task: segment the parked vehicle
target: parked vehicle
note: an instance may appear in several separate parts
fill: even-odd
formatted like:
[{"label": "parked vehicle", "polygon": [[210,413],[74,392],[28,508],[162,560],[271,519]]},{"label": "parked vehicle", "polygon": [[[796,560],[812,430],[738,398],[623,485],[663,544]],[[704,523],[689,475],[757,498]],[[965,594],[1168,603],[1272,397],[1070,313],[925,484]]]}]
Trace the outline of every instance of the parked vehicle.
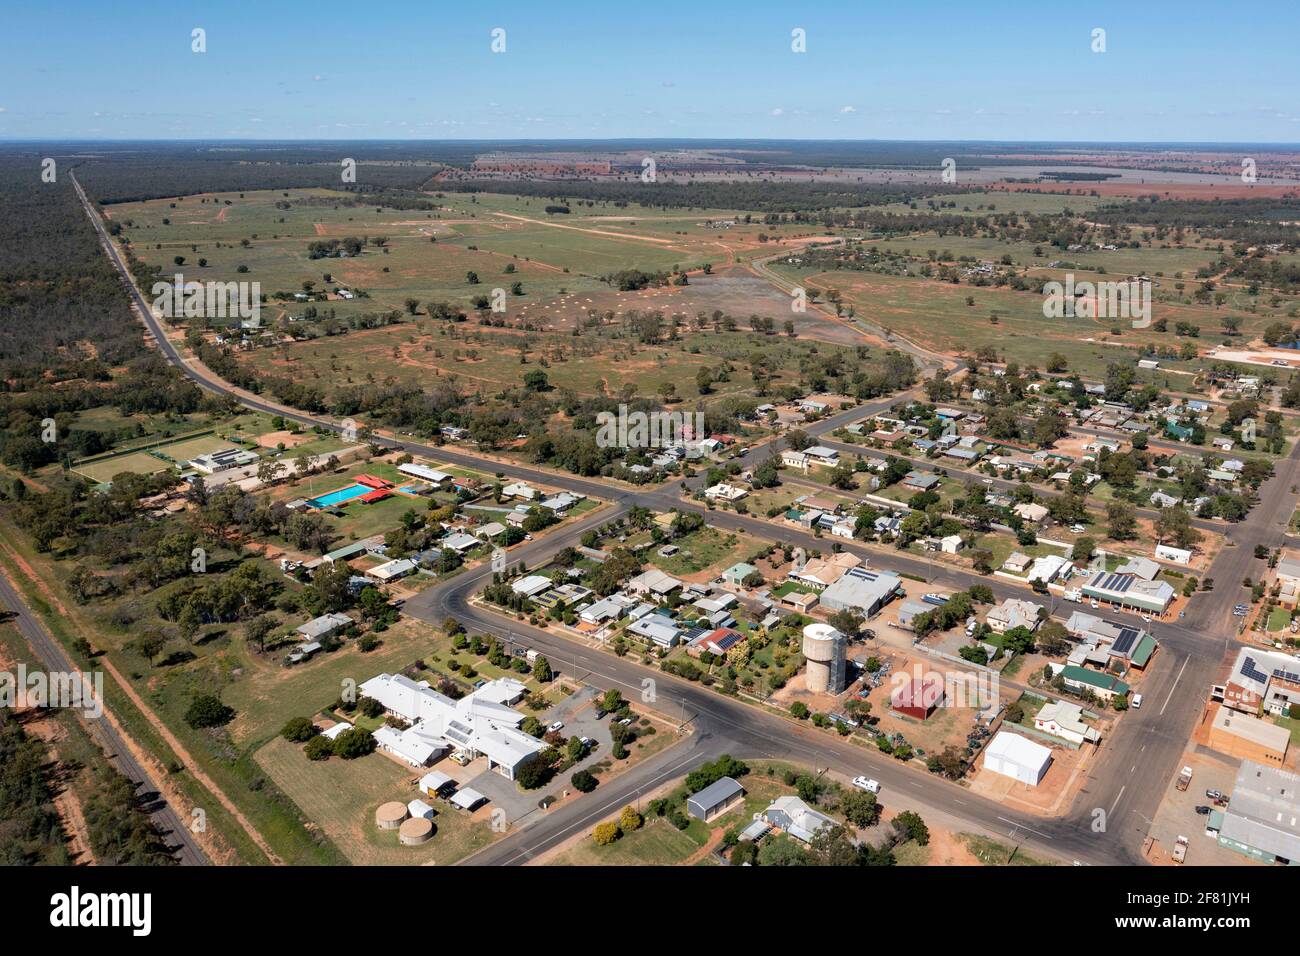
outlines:
[{"label": "parked vehicle", "polygon": [[1064,590],[1064,595],[1065,600],[1075,603],[1082,603],[1083,597],[1081,589],[1077,588],[1073,588]]},{"label": "parked vehicle", "polygon": [[1131,705],[1135,710],[1141,707],[1143,698],[1142,694],[1138,693],[1132,697]]},{"label": "parked vehicle", "polygon": [[922,596],[922,601],[936,606],[940,606],[944,605],[949,601],[947,596],[935,593],[928,593]]},{"label": "parked vehicle", "polygon": [[856,788],[874,794],[879,794],[880,790],[880,784],[874,780],[861,775],[853,778],[852,784]]},{"label": "parked vehicle", "polygon": [[1207,815],[1211,813],[1211,808],[1207,805],[1199,805],[1195,807],[1195,812],[1199,815]]},{"label": "parked vehicle", "polygon": [[1184,862],[1189,843],[1188,838],[1179,834],[1173,852],[1173,861],[1178,864],[1182,864]]},{"label": "parked vehicle", "polygon": [[1208,789],[1204,792],[1206,797],[1216,802],[1223,800],[1224,796],[1222,792],[1216,789]]},{"label": "parked vehicle", "polygon": [[563,729],[565,725],[563,721],[559,721],[557,720],[549,725],[547,729],[550,732],[557,732]]},{"label": "parked vehicle", "polygon": [[1177,790],[1182,791],[1187,791],[1193,776],[1193,772],[1191,766],[1184,766],[1181,771],[1175,785]]}]

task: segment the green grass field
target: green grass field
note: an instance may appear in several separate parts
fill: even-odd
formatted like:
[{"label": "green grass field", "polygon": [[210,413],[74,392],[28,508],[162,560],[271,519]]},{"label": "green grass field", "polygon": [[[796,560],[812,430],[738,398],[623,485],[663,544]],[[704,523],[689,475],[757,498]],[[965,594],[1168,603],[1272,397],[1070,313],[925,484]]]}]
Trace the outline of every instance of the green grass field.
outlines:
[{"label": "green grass field", "polygon": [[149,475],[165,471],[171,467],[167,462],[145,452],[128,452],[128,453],[77,466],[74,471],[97,483],[111,481],[114,476],[126,472]]},{"label": "green grass field", "polygon": [[487,813],[482,808],[472,817],[441,800],[432,801],[436,811],[434,836],[424,845],[410,847],[399,845],[397,830],[381,831],[374,824],[374,813],[380,804],[393,800],[406,802],[419,796],[415,783],[419,774],[379,753],[349,761],[337,758],[316,762],[307,759],[301,746],[276,738],[257,751],[256,760],[274,782],[317,824],[354,865],[449,865],[491,842],[492,832]]}]

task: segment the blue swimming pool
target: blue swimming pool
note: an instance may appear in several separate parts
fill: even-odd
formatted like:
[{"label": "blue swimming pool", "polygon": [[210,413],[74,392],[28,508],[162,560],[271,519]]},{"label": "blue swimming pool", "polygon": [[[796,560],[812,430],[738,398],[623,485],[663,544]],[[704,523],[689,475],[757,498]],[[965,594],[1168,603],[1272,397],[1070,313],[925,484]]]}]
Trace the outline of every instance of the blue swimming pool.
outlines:
[{"label": "blue swimming pool", "polygon": [[317,508],[328,508],[368,493],[374,489],[361,484],[354,484],[315,498],[308,499],[308,505]]}]

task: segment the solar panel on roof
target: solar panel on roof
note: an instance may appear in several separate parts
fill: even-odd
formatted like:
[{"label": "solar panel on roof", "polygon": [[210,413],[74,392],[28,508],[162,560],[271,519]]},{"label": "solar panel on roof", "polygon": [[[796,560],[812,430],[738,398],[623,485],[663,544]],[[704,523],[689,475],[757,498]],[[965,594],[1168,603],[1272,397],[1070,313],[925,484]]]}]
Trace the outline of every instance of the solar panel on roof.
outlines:
[{"label": "solar panel on roof", "polygon": [[1266,684],[1268,680],[1268,675],[1262,672],[1257,666],[1254,658],[1249,656],[1244,659],[1241,669],[1242,674],[1251,680]]},{"label": "solar panel on roof", "polygon": [[1116,653],[1125,654],[1129,653],[1136,644],[1140,633],[1137,629],[1130,627],[1122,627],[1118,636],[1114,642],[1113,647]]}]

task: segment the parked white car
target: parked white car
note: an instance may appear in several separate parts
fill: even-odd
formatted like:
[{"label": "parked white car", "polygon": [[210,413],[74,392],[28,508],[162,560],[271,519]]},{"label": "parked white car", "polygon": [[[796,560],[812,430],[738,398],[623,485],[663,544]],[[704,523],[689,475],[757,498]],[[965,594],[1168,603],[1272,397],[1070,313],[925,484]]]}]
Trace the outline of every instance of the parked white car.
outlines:
[{"label": "parked white car", "polygon": [[874,794],[879,794],[881,788],[879,783],[873,779],[868,778],[864,776],[857,776],[852,781],[852,785],[856,788]]},{"label": "parked white car", "polygon": [[1132,697],[1131,706],[1136,709],[1141,707],[1143,697],[1139,692]]},{"label": "parked white car", "polygon": [[563,729],[565,725],[563,721],[559,721],[557,720],[547,727],[548,732],[557,732]]}]

